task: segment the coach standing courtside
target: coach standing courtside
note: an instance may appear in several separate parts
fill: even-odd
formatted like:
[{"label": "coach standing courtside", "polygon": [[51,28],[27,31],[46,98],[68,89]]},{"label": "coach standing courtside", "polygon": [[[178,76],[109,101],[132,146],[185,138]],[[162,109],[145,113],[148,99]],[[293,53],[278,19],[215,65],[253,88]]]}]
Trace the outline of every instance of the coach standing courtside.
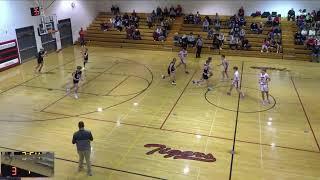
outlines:
[{"label": "coach standing courtside", "polygon": [[202,39],[200,35],[198,35],[198,39],[196,43],[196,58],[200,58],[202,48],[203,44],[203,43]]},{"label": "coach standing courtside", "polygon": [[93,137],[90,131],[84,129],[84,123],[85,122],[81,121],[78,123],[79,131],[75,132],[73,136],[72,143],[75,144],[76,144],[78,153],[79,155],[79,173],[82,169],[83,167],[83,163],[84,157],[86,160],[87,168],[87,172],[88,176],[92,176],[91,165],[90,160],[91,148],[90,141],[93,141]]}]

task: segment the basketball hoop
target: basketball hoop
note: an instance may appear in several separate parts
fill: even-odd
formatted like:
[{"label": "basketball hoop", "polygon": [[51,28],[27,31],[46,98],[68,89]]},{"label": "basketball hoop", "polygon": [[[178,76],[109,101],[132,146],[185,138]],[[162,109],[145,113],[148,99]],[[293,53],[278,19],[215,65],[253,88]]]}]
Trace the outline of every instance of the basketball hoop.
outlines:
[{"label": "basketball hoop", "polygon": [[52,38],[56,39],[54,38],[56,38],[55,35],[58,31],[59,30],[53,30],[49,29],[48,31],[49,32],[47,33],[52,35]]}]

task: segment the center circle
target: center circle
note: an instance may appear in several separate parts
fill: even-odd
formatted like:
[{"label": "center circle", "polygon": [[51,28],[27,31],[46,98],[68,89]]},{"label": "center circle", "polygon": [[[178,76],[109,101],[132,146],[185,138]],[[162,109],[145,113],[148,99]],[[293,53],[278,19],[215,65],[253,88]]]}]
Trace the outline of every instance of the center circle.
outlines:
[{"label": "center circle", "polygon": [[275,107],[276,103],[276,99],[271,95],[269,93],[270,104],[266,103],[266,105],[262,105],[261,91],[259,89],[248,87],[241,87],[242,91],[244,91],[245,95],[245,97],[239,101],[239,105],[238,106],[239,95],[235,89],[234,88],[231,96],[227,95],[227,91],[229,90],[230,86],[216,86],[213,90],[205,92],[205,98],[208,103],[221,109],[234,112],[249,113],[255,113],[267,111]]}]

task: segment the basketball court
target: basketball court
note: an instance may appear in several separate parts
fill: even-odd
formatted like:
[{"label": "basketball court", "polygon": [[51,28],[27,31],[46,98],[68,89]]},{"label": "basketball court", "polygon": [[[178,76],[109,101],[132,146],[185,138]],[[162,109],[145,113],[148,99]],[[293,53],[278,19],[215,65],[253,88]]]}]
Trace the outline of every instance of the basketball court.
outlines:
[{"label": "basketball court", "polygon": [[[202,55],[201,59],[195,59],[192,53],[188,58],[190,74],[185,74],[182,68],[177,69],[177,86],[172,86],[168,80],[161,79],[171,58],[177,56],[176,52],[151,51],[89,47],[90,57],[79,91],[79,99],[65,93],[72,80],[71,74],[77,65],[83,64],[79,47],[64,48],[60,53],[52,53],[45,57],[45,63],[42,75],[34,72],[36,60],[25,63],[17,67],[0,73],[0,124],[1,128],[0,151],[51,151],[55,153],[55,166],[54,179],[208,179],[297,179],[319,180],[320,174],[320,132],[319,93],[320,65],[296,61],[235,57],[227,56],[231,66],[238,66],[241,74],[241,86],[247,97],[241,100],[235,90],[231,96],[226,95],[230,82],[220,82],[220,56],[213,56],[214,76],[210,79],[214,86],[212,91],[192,84],[192,80],[200,78],[202,65],[209,55]],[[78,129],[77,122],[83,120],[86,128],[92,131],[94,139],[92,143],[92,159],[93,177],[88,177],[85,172],[77,173],[78,157],[75,146],[71,142],[73,132]],[[271,104],[262,106],[258,82],[258,75],[261,67],[267,67],[271,80],[270,86]]]}]

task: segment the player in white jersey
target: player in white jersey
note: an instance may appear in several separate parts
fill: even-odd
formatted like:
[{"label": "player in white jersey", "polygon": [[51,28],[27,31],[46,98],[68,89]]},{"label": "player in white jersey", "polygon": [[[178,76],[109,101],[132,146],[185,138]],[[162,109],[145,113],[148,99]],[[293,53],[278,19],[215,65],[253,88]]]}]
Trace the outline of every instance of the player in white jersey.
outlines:
[{"label": "player in white jersey", "polygon": [[228,92],[226,93],[229,95],[231,95],[231,92],[233,88],[236,88],[237,92],[241,95],[242,99],[244,97],[244,93],[241,91],[240,86],[240,78],[238,70],[238,67],[236,66],[234,67],[233,68],[234,72],[234,76],[232,80],[232,83]]},{"label": "player in white jersey", "polygon": [[176,67],[175,69],[176,58],[173,58],[173,59],[170,63],[167,69],[168,76],[167,74],[167,76],[163,75],[162,74],[162,79],[165,79],[166,77],[170,77],[171,82],[172,80],[171,84],[173,85],[176,85],[176,74],[175,76],[176,72],[175,74]]},{"label": "player in white jersey", "polygon": [[210,64],[212,61],[212,57],[208,57],[208,61],[207,59],[205,64],[204,64],[202,76],[200,79],[201,80],[195,80],[191,81],[194,83],[192,84],[196,84],[198,85],[204,81],[206,82],[207,86],[207,87],[209,91],[213,89],[211,88],[209,83],[209,79],[213,74],[211,69]]},{"label": "player in white jersey", "polygon": [[189,72],[187,70],[187,66],[186,62],[187,64],[187,58],[186,60],[187,56],[187,52],[185,48],[181,48],[183,49],[178,53],[178,55],[180,59],[180,63],[176,66],[178,68],[182,63],[183,65],[185,70],[185,74],[186,73],[188,74]]},{"label": "player in white jersey", "polygon": [[269,91],[268,84],[271,80],[269,76],[266,72],[266,69],[262,69],[260,74],[259,81],[260,88],[262,97],[262,102],[264,106],[265,104],[265,94],[266,96],[267,103],[271,104],[270,103],[269,96]]},{"label": "player in white jersey", "polygon": [[221,72],[222,76],[220,81],[224,81],[226,77],[227,80],[229,78],[228,71],[229,63],[225,57],[225,55],[221,55],[221,64],[217,66],[220,66],[221,68]]}]

